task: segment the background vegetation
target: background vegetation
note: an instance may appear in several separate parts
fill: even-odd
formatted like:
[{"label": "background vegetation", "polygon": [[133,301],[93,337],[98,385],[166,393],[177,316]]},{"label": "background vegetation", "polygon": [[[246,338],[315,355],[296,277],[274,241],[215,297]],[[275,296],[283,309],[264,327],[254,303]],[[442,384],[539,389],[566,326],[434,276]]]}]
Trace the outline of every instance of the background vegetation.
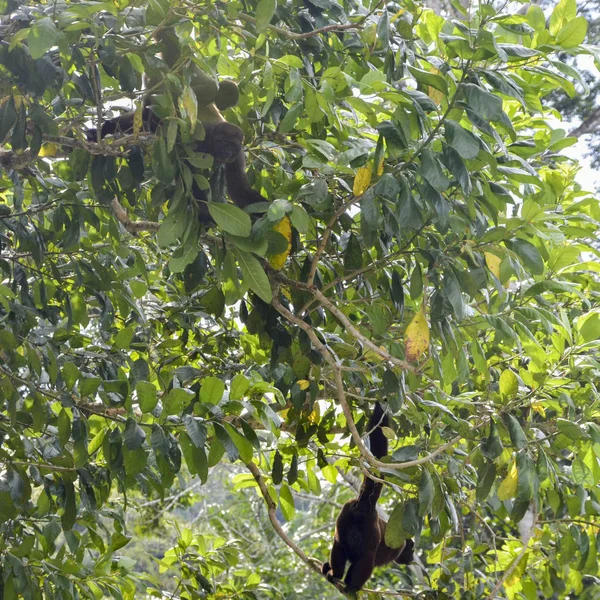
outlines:
[{"label": "background vegetation", "polygon": [[[416,538],[418,564],[378,570],[364,595],[433,598],[597,598],[600,539],[599,309],[598,200],[576,182],[577,164],[560,153],[578,139],[556,126],[558,98],[582,99],[592,83],[578,73],[576,56],[600,57],[574,0],[561,0],[550,7],[508,2],[452,3],[452,14],[432,10],[412,0],[108,1],[41,2],[4,0],[0,2],[0,440],[0,598],[334,598],[341,593],[320,576],[340,504],[353,495],[360,477],[385,475],[384,507],[395,539]],[[193,74],[195,66],[211,77],[237,81],[242,99],[224,115],[244,130],[251,181],[271,202],[250,217],[224,200],[212,158],[194,151],[194,140],[202,136]],[[125,109],[141,111],[147,74],[163,124],[155,135],[141,132],[90,143],[85,132]],[[389,460],[376,461],[360,438],[373,401],[384,400],[394,416]],[[174,28],[184,52],[173,67],[161,60],[158,33]],[[201,226],[191,186],[211,187],[212,226]]]}]

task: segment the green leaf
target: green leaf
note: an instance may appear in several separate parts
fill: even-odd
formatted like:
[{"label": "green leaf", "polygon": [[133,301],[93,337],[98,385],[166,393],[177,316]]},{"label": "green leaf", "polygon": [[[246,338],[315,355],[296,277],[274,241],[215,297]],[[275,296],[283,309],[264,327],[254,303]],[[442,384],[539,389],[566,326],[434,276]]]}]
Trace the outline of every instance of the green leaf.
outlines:
[{"label": "green leaf", "polygon": [[279,498],[279,506],[286,521],[291,521],[295,513],[295,509],[294,500],[291,491],[290,487],[286,484],[282,484],[280,491]]},{"label": "green leaf", "polygon": [[434,490],[433,481],[429,472],[427,469],[423,469],[420,480],[418,493],[419,495],[419,515],[423,516],[429,513],[431,510],[435,492]]},{"label": "green leaf", "polygon": [[387,524],[384,540],[386,545],[391,548],[400,548],[409,536],[407,532],[404,531],[403,526],[403,517],[405,504],[403,502],[396,505],[391,514]]},{"label": "green leaf", "polygon": [[278,450],[276,451],[273,459],[272,472],[271,476],[274,484],[278,485],[282,482],[283,478],[283,463],[281,455]]},{"label": "green leaf", "polygon": [[183,416],[184,425],[191,441],[196,448],[204,448],[206,437],[206,429],[205,425],[191,415],[187,414]]},{"label": "green leaf", "polygon": [[289,470],[287,474],[287,479],[289,484],[292,485],[297,481],[298,477],[298,456],[295,452],[291,461]]},{"label": "green leaf", "polygon": [[59,442],[61,446],[65,446],[69,440],[71,433],[71,421],[69,416],[66,410],[62,408],[58,416],[58,432]]},{"label": "green leaf", "polygon": [[158,233],[157,238],[159,246],[164,247],[174,244],[185,232],[188,225],[188,221],[184,212],[173,206],[161,224]]},{"label": "green leaf", "polygon": [[170,184],[173,180],[175,176],[175,161],[171,158],[167,149],[166,141],[163,136],[158,136],[154,144],[153,163],[153,172],[161,183]]},{"label": "green leaf", "polygon": [[164,410],[167,415],[180,415],[190,404],[194,397],[194,393],[190,390],[182,388],[172,388],[163,400]]},{"label": "green leaf", "polygon": [[141,447],[146,439],[146,435],[142,427],[132,418],[128,418],[126,424],[123,436],[125,445],[128,449],[133,451]]},{"label": "green leaf", "polygon": [[446,80],[442,76],[419,69],[409,65],[408,69],[418,82],[424,85],[433,87],[448,96],[448,86]]},{"label": "green leaf", "polygon": [[501,98],[489,92],[474,84],[463,84],[464,92],[469,105],[477,115],[481,119],[485,121],[492,121],[500,119],[502,115],[502,102]]},{"label": "green leaf", "polygon": [[199,252],[199,248],[195,238],[195,236],[186,235],[184,244],[175,250],[168,264],[172,273],[181,273],[185,271],[186,267],[194,262]]},{"label": "green leaf", "polygon": [[580,427],[575,423],[566,419],[559,418],[556,422],[559,431],[568,438],[573,441],[581,440],[587,437]]},{"label": "green leaf", "polygon": [[248,463],[252,460],[253,452],[253,448],[251,443],[234,428],[230,424],[226,423],[225,427],[237,449],[239,453],[241,459],[244,463]]},{"label": "green leaf", "polygon": [[518,450],[525,448],[527,444],[527,438],[521,426],[516,418],[512,415],[506,412],[503,416],[504,422],[508,430],[513,446]]},{"label": "green leaf", "polygon": [[546,24],[546,18],[543,9],[533,3],[529,8],[527,14],[527,20],[529,25],[538,33],[545,30]]},{"label": "green leaf", "polygon": [[218,440],[221,444],[227,453],[230,462],[234,462],[240,458],[240,455],[238,450],[228,433],[223,426],[217,423],[214,423],[213,426]]},{"label": "green leaf", "polygon": [[576,0],[560,0],[554,9],[550,17],[549,26],[549,30],[552,35],[556,35],[566,23],[576,18],[577,8]]},{"label": "green leaf", "polygon": [[524,264],[530,271],[533,275],[541,275],[544,271],[544,262],[537,248],[531,243],[525,240],[519,239],[505,241],[506,246],[521,258]]},{"label": "green leaf", "polygon": [[259,261],[251,254],[236,249],[236,257],[242,271],[244,283],[266,303],[270,303],[272,299],[272,293],[270,281]]},{"label": "green leaf", "polygon": [[134,327],[126,327],[118,332],[114,339],[114,343],[117,348],[122,350],[129,349],[131,341],[135,332]]},{"label": "green leaf", "polygon": [[421,174],[436,191],[441,192],[446,191],[449,186],[449,181],[443,171],[441,163],[435,154],[427,148],[424,148],[421,153]]},{"label": "green leaf", "polygon": [[65,383],[68,389],[73,389],[76,382],[81,376],[80,370],[78,369],[76,365],[70,362],[66,362],[62,369],[62,376]]},{"label": "green leaf", "polygon": [[461,157],[465,159],[472,159],[476,158],[480,150],[480,145],[476,136],[452,120],[445,121],[445,136],[449,145],[456,150]]},{"label": "green leaf", "polygon": [[289,133],[294,127],[299,117],[302,113],[304,109],[303,104],[299,103],[291,107],[287,112],[281,122],[279,126],[279,133],[284,134]]},{"label": "green leaf", "polygon": [[250,387],[250,383],[248,379],[241,373],[236,374],[231,382],[229,396],[231,400],[241,400]]},{"label": "green leaf", "polygon": [[61,522],[62,526],[65,531],[71,530],[76,521],[77,511],[75,492],[73,483],[65,477],[63,478],[64,494],[63,507],[61,513]]},{"label": "green leaf", "polygon": [[478,502],[484,502],[489,495],[496,476],[496,466],[494,462],[490,460],[485,463],[483,467],[480,468],[478,472],[478,478],[476,492],[476,498]]},{"label": "green leaf", "polygon": [[480,447],[483,456],[491,460],[493,460],[502,454],[503,446],[497,432],[497,427],[494,421],[490,420],[490,429],[489,436],[482,443]]},{"label": "green leaf", "polygon": [[35,22],[29,31],[28,38],[28,47],[30,52],[31,58],[36,59],[40,58],[53,46],[57,43],[59,35],[54,23],[50,17],[45,17]]},{"label": "green leaf", "polygon": [[260,0],[257,5],[255,14],[256,22],[256,28],[259,33],[261,33],[266,30],[275,12],[277,5],[277,0]]},{"label": "green leaf", "polygon": [[250,236],[252,224],[249,215],[241,209],[234,205],[215,202],[208,202],[208,207],[210,215],[222,230],[237,236],[244,237]]},{"label": "green leaf", "polygon": [[200,390],[200,402],[204,403],[217,404],[220,402],[225,390],[225,383],[220,379],[213,376],[203,378]]},{"label": "green leaf", "polygon": [[156,406],[158,401],[156,388],[152,383],[145,381],[138,381],[136,385],[137,400],[142,413],[150,413]]},{"label": "green leaf", "polygon": [[96,393],[101,383],[100,379],[96,377],[91,377],[81,376],[79,383],[79,392],[82,397],[94,396]]},{"label": "green leaf", "polygon": [[582,16],[580,16],[566,23],[560,30],[556,38],[556,43],[565,49],[577,47],[584,42],[587,34],[588,24],[586,18]]},{"label": "green leaf", "polygon": [[350,234],[344,254],[344,270],[346,274],[358,270],[362,267],[362,249],[357,237],[353,234]]},{"label": "green leaf", "polygon": [[306,211],[302,206],[298,205],[294,205],[290,214],[290,219],[294,228],[301,234],[307,234],[310,224],[310,220],[308,215]]}]

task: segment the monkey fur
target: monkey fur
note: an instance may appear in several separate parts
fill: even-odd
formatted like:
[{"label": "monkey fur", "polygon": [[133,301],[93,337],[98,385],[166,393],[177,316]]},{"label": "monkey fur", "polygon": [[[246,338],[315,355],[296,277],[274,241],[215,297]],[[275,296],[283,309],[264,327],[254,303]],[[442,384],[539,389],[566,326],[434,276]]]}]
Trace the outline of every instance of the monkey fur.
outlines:
[{"label": "monkey fur", "polygon": [[[257,203],[267,201],[261,194],[250,186],[246,172],[246,163],[243,145],[243,132],[238,126],[226,121],[220,111],[237,104],[239,97],[238,88],[234,81],[226,80],[218,84],[192,62],[189,66],[190,84],[198,100],[198,118],[204,127],[205,139],[194,143],[194,151],[212,155],[217,169],[223,166],[227,191],[232,201],[241,208]],[[169,67],[173,67],[181,58],[181,47],[176,33],[172,27],[161,31],[157,38],[161,45],[163,58]],[[135,112],[131,111],[102,123],[101,137],[129,134],[133,132]],[[150,98],[146,98],[142,113],[142,125],[145,130],[154,133],[160,125],[161,120],[152,110]],[[211,222],[206,202],[206,194],[193,182],[192,195],[198,202],[199,218],[201,222]],[[98,141],[97,129],[90,129],[87,133],[87,141]]]},{"label": "monkey fur", "polygon": [[[365,476],[357,498],[345,503],[337,518],[333,544],[329,561],[323,564],[322,571],[330,581],[343,579],[347,592],[358,592],[371,576],[374,568],[392,562],[400,564],[410,564],[414,559],[413,551],[415,543],[409,538],[402,547],[395,549],[388,547],[384,540],[387,523],[378,515],[376,505],[381,493],[383,484]],[[379,403],[377,403],[368,424],[371,453],[377,458],[381,458],[388,453],[388,442],[381,428],[389,425],[389,418]],[[346,563],[351,563],[345,577]]]}]

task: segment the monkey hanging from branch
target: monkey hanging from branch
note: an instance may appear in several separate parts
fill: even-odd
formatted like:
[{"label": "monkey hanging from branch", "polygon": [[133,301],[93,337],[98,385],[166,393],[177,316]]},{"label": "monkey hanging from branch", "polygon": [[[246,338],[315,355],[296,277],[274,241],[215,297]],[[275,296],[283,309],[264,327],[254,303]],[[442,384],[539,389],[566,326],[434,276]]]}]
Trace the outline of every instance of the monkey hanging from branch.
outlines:
[{"label": "monkey hanging from branch", "polygon": [[[323,564],[322,571],[330,581],[343,580],[348,593],[358,592],[371,576],[375,567],[394,562],[401,564],[410,564],[414,559],[414,541],[408,538],[401,547],[396,549],[388,547],[384,540],[387,523],[378,514],[376,506],[384,484],[365,475],[358,497],[345,503],[340,512],[336,521],[334,539],[329,561]],[[381,428],[389,425],[389,418],[380,403],[377,403],[368,423],[370,447],[372,454],[379,459],[388,454],[388,442]],[[349,566],[344,578],[347,562]]]}]

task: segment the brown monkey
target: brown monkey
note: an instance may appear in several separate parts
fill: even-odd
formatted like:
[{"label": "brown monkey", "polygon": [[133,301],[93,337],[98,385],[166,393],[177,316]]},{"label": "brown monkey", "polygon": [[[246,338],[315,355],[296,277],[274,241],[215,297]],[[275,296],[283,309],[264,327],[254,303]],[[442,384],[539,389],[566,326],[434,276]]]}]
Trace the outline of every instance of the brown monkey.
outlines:
[{"label": "brown monkey", "polygon": [[[381,493],[383,484],[365,476],[357,498],[346,502],[342,508],[336,521],[334,540],[329,561],[323,564],[322,571],[330,581],[343,579],[346,563],[350,564],[344,580],[347,592],[355,592],[361,589],[370,577],[375,566],[380,566],[394,561],[399,564],[410,564],[414,559],[413,553],[414,543],[410,538],[398,550],[388,547],[384,540],[387,523],[378,515],[376,505]],[[376,458],[381,458],[388,453],[388,442],[381,428],[389,424],[389,418],[378,402],[368,424],[370,447],[371,451]]]}]

